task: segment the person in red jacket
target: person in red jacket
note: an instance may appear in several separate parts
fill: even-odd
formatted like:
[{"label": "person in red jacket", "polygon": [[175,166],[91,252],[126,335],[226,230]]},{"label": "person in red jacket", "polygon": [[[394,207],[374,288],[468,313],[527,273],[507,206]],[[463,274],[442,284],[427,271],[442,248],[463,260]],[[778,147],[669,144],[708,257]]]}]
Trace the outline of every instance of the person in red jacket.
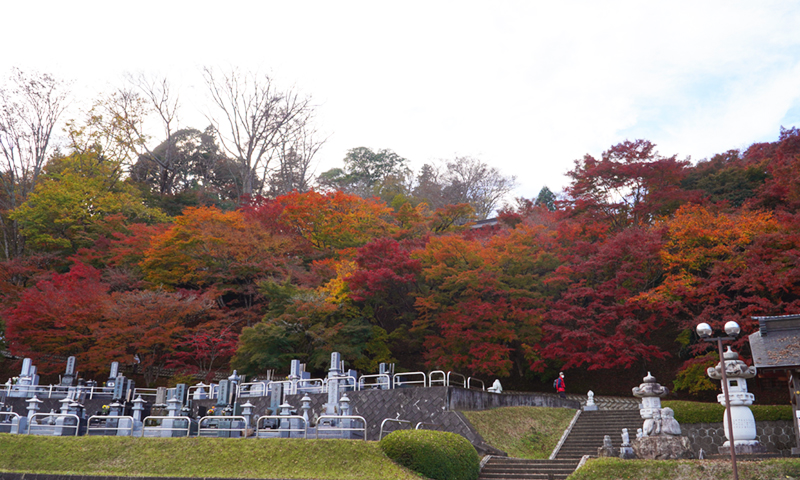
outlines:
[{"label": "person in red jacket", "polygon": [[556,381],[556,389],[560,397],[564,399],[566,398],[566,395],[565,390],[566,390],[564,378],[564,373],[560,372],[558,377]]}]

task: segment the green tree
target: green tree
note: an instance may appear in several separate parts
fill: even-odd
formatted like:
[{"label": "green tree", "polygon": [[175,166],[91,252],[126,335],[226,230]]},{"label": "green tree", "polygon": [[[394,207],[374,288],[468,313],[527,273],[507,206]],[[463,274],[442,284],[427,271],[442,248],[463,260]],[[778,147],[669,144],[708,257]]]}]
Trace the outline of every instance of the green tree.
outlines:
[{"label": "green tree", "polygon": [[144,205],[139,190],[121,178],[121,169],[119,163],[104,160],[92,152],[53,159],[48,165],[45,174],[34,191],[23,204],[11,213],[11,218],[19,224],[20,230],[30,248],[36,251],[49,251],[69,254],[74,253],[80,248],[89,246],[102,235],[111,233],[106,230],[110,224],[102,221],[113,215],[121,215],[127,223],[145,223],[149,224],[167,221],[168,217],[161,211]]},{"label": "green tree", "polygon": [[390,204],[396,195],[404,195],[408,193],[409,189],[407,185],[411,172],[407,165],[408,161],[391,150],[385,149],[374,151],[366,147],[358,147],[348,151],[344,161],[345,167],[332,169],[320,174],[317,181],[322,187],[360,196],[366,198],[377,196]]}]

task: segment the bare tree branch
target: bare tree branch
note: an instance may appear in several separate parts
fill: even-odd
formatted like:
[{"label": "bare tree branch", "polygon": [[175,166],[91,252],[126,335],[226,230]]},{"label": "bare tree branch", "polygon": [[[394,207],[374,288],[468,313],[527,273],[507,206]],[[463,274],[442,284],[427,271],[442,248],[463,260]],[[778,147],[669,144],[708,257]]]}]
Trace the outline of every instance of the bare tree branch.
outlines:
[{"label": "bare tree branch", "polygon": [[286,139],[305,127],[312,110],[309,99],[302,97],[294,90],[279,91],[270,77],[249,73],[242,73],[235,69],[226,74],[207,66],[203,73],[213,102],[221,113],[222,120],[209,116],[209,120],[217,131],[220,142],[224,150],[235,159],[240,172],[236,172],[234,176],[242,179],[239,195],[262,194],[271,161],[280,155]]},{"label": "bare tree branch", "polygon": [[[9,84],[0,90],[0,153],[3,163],[0,167],[0,186],[3,190],[0,200],[1,215],[5,215],[25,201],[29,193],[33,191],[48,155],[54,129],[60,116],[67,106],[67,85],[49,74],[35,73],[28,74],[14,68]],[[3,227],[9,226],[11,232],[4,228],[4,253],[6,258],[22,255],[23,243],[15,221],[8,225],[3,218]]]}]

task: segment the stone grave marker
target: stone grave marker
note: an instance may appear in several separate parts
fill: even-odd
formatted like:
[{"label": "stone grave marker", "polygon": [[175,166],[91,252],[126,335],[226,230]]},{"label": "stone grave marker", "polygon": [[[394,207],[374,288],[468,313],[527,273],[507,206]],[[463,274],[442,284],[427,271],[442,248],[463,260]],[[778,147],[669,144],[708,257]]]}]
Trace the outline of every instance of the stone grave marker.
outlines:
[{"label": "stone grave marker", "polygon": [[119,400],[124,400],[125,396],[125,388],[126,384],[124,376],[117,376],[114,382],[114,384],[112,396],[112,400],[118,401]]},{"label": "stone grave marker", "polygon": [[65,372],[61,380],[61,386],[65,386],[67,387],[72,386],[74,381],[75,375],[75,370],[76,360],[74,356],[70,356],[67,360]]}]

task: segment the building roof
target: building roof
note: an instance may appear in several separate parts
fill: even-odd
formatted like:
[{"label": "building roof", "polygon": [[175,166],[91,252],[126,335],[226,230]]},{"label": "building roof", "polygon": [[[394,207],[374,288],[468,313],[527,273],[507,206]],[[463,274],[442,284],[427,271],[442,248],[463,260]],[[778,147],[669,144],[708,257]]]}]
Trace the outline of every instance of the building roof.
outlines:
[{"label": "building roof", "polygon": [[779,368],[784,369],[800,368],[800,315],[786,315],[770,317],[752,317],[759,322],[760,330],[750,335],[749,339],[754,365],[757,369]]}]

